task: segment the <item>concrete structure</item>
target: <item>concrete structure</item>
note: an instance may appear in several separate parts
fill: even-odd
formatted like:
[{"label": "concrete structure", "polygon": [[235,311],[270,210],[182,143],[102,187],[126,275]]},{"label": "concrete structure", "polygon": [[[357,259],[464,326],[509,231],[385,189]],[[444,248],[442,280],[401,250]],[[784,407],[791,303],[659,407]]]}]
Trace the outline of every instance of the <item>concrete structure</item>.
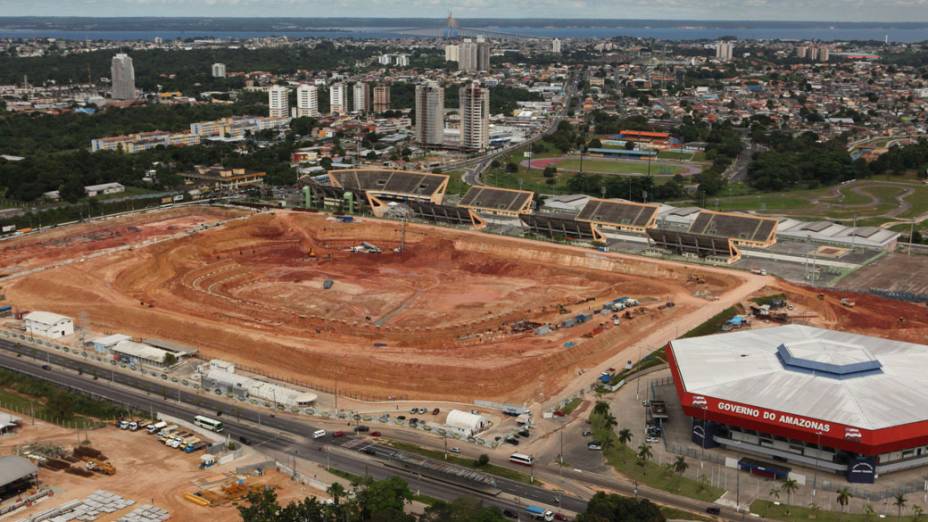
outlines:
[{"label": "concrete structure", "polygon": [[373,90],[373,112],[380,113],[390,110],[391,99],[390,94],[390,85],[376,85]]},{"label": "concrete structure", "polygon": [[483,87],[476,81],[459,89],[461,128],[461,144],[463,148],[478,151],[485,151],[489,145],[489,114],[490,106],[489,89]]},{"label": "concrete structure", "polygon": [[120,334],[113,334],[106,336],[93,339],[86,344],[90,345],[98,353],[107,353],[112,351],[112,348],[122,341],[127,341],[131,340],[131,336]]},{"label": "concrete structure", "polygon": [[778,222],[776,232],[777,236],[801,241],[804,240],[846,248],[864,248],[882,250],[890,252],[895,250],[900,234],[891,230],[879,227],[851,227],[827,221],[806,222],[784,217]]},{"label": "concrete structure", "polygon": [[89,197],[93,197],[105,194],[115,194],[125,192],[125,187],[121,184],[117,182],[108,183],[85,186],[84,188],[85,194]]},{"label": "concrete structure", "polygon": [[456,409],[450,411],[447,416],[445,423],[446,427],[458,432],[465,436],[472,436],[485,430],[489,425],[488,421],[485,417]]},{"label": "concrete structure", "polygon": [[29,460],[25,458],[17,456],[2,456],[0,459],[0,490],[8,491],[20,489],[15,486],[18,483],[24,483],[22,489],[26,489],[27,485],[37,480],[38,468]]},{"label": "concrete structure", "polygon": [[273,85],[268,90],[269,117],[274,118],[284,118],[290,116],[289,103],[289,90],[287,87],[279,85]]},{"label": "concrete structure", "polygon": [[226,68],[225,64],[221,63],[213,63],[211,70],[212,77],[217,78],[225,78],[227,73],[226,72]]},{"label": "concrete structure", "polygon": [[562,50],[562,41],[557,38],[556,38],[552,40],[552,52],[555,54],[561,54]]},{"label": "concrete structure", "polygon": [[881,474],[928,465],[928,410],[921,406],[928,391],[928,346],[919,345],[799,325],[793,325],[671,341],[666,351],[681,407],[693,420],[692,440],[706,448],[721,447],[845,475],[850,482],[872,482]]},{"label": "concrete structure", "polygon": [[74,334],[74,327],[73,320],[68,317],[50,312],[40,311],[35,311],[27,314],[23,317],[25,331],[31,335],[38,335],[51,338],[59,338]]},{"label": "concrete structure", "polygon": [[733,55],[734,43],[726,41],[719,41],[716,45],[716,59],[723,62],[728,62],[732,60]]},{"label": "concrete structure", "polygon": [[335,115],[343,115],[348,113],[347,85],[341,82],[338,82],[331,85],[329,93],[330,97],[330,114]]},{"label": "concrete structure", "polygon": [[441,85],[436,82],[428,82],[417,85],[415,91],[415,133],[416,141],[422,145],[442,145],[444,141],[444,90]]},{"label": "concrete structure", "polygon": [[119,53],[112,58],[111,65],[111,95],[114,100],[132,100],[136,98],[135,77],[133,62],[131,57],[124,53]]},{"label": "concrete structure", "polygon": [[244,400],[253,399],[288,408],[303,407],[311,406],[319,398],[316,394],[302,391],[236,374],[234,366],[224,365],[225,361],[213,360],[198,369],[203,387],[218,390],[225,394],[229,394]]},{"label": "concrete structure", "polygon": [[302,84],[296,89],[297,98],[296,117],[320,117],[318,106],[318,88],[314,85]]},{"label": "concrete structure", "polygon": [[369,85],[363,82],[356,82],[353,86],[353,95],[352,104],[353,112],[358,113],[365,113],[371,111],[371,93]]},{"label": "concrete structure", "polygon": [[130,340],[123,340],[112,346],[110,350],[115,360],[134,366],[147,365],[152,365],[162,367],[171,359],[168,356],[171,352],[142,343],[135,342]]},{"label": "concrete structure", "polygon": [[196,166],[194,172],[181,174],[186,184],[195,186],[202,189],[223,190],[234,190],[245,186],[258,185],[262,184],[266,173],[262,171],[250,171],[243,168],[226,168],[218,165],[208,167]]}]

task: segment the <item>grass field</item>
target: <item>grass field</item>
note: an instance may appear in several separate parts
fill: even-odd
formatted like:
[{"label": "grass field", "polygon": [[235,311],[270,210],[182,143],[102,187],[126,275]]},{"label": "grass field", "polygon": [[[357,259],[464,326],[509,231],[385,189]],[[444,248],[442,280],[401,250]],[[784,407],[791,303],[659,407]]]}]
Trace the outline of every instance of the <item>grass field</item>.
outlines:
[{"label": "grass field", "polygon": [[[639,160],[626,161],[601,159],[583,159],[583,172],[588,173],[613,174],[637,174],[646,175],[648,171],[648,162]],[[655,163],[651,165],[650,173],[655,176],[672,176],[684,172],[684,168],[680,166]],[[558,162],[557,168],[572,171],[580,171],[580,159],[569,159]]]},{"label": "grass field", "polygon": [[776,506],[772,501],[756,500],[750,505],[751,512],[765,518],[786,521],[798,521],[815,520],[821,522],[861,522],[878,520],[884,518],[891,520],[914,520],[908,507],[903,510],[903,519],[896,518],[896,509],[892,507],[885,517],[875,514],[870,515],[866,514],[849,513],[826,511],[816,508],[781,504]]},{"label": "grass field", "polygon": [[[530,475],[502,466],[490,463],[484,466],[478,466],[474,459],[448,454],[447,462],[486,473],[521,482],[528,484],[532,483]],[[442,451],[426,449],[413,444],[397,441],[391,441],[390,445],[400,450],[421,455],[438,460],[444,460],[444,454]],[[534,479],[534,484],[539,485],[540,481]]]},{"label": "grass field", "polygon": [[658,156],[659,159],[666,159],[686,161],[692,161],[696,162],[705,161],[705,153],[700,151],[693,152],[673,151],[659,151]]}]

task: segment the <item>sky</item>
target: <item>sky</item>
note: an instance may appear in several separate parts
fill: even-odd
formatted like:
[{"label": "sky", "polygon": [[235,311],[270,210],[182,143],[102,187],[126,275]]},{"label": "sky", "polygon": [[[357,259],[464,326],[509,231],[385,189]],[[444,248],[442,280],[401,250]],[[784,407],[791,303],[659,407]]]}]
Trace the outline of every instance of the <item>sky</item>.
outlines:
[{"label": "sky", "polygon": [[276,17],[408,17],[443,18],[451,9],[458,18],[490,17],[495,18],[574,18],[723,20],[848,21],[928,21],[928,0],[458,0],[454,1],[436,0],[0,0],[0,16],[111,16]]}]

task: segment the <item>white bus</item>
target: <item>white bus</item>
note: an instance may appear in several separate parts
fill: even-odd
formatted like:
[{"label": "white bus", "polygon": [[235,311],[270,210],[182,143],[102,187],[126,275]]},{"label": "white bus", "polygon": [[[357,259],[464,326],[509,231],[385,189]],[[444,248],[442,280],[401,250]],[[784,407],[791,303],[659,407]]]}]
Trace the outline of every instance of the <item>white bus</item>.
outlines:
[{"label": "white bus", "polygon": [[215,432],[223,432],[223,423],[219,421],[213,419],[197,415],[194,420],[194,424],[196,425]]},{"label": "white bus", "polygon": [[532,466],[534,463],[534,459],[532,456],[519,453],[513,453],[510,457],[510,461],[518,464]]}]

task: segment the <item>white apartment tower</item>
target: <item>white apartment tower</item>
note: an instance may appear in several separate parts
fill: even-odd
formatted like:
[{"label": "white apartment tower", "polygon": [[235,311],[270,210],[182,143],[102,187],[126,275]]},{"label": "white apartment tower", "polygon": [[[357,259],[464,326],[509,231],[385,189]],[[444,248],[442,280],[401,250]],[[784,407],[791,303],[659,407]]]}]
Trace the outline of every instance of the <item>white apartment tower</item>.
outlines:
[{"label": "white apartment tower", "polygon": [[552,41],[552,52],[555,54],[561,54],[562,50],[562,42],[558,38],[554,38]]},{"label": "white apartment tower", "polygon": [[343,115],[348,113],[347,87],[343,82],[338,82],[331,85],[329,90],[330,102],[330,114],[337,115]]},{"label": "white apartment tower", "polygon": [[720,61],[724,62],[728,62],[732,60],[733,55],[734,43],[725,41],[719,41],[716,45],[716,58]]},{"label": "white apartment tower", "polygon": [[470,39],[464,39],[462,43],[459,46],[459,52],[458,67],[459,71],[467,73],[478,71],[478,57],[477,43],[476,43]]},{"label": "white apartment tower", "polygon": [[315,85],[301,84],[297,89],[297,117],[316,117],[320,116],[318,105],[318,90]]},{"label": "white apartment tower", "polygon": [[423,145],[442,145],[444,141],[444,88],[436,82],[427,82],[416,86],[415,93],[415,132],[417,142]]},{"label": "white apartment tower", "polygon": [[483,151],[489,147],[489,117],[490,105],[489,90],[481,86],[479,82],[474,82],[460,88],[459,92],[461,127],[461,144],[463,148],[472,150]]},{"label": "white apartment tower", "polygon": [[278,85],[269,87],[268,92],[269,118],[285,118],[289,116],[289,90],[286,86]]},{"label": "white apartment tower", "polygon": [[459,62],[460,56],[460,46],[457,44],[449,44],[445,46],[445,62]]},{"label": "white apartment tower", "polygon": [[373,111],[376,113],[381,113],[390,109],[390,85],[376,85],[373,90]]},{"label": "white apartment tower", "polygon": [[368,84],[363,82],[358,82],[353,85],[353,101],[352,99],[353,112],[362,113],[370,112],[371,108],[370,89]]},{"label": "white apartment tower", "polygon": [[226,72],[226,68],[225,64],[221,63],[214,63],[212,66],[212,77],[217,78],[225,78],[227,73]]},{"label": "white apartment tower", "polygon": [[123,53],[118,53],[113,58],[111,64],[111,76],[112,98],[116,100],[131,100],[136,98],[135,81],[135,76],[132,58]]}]

